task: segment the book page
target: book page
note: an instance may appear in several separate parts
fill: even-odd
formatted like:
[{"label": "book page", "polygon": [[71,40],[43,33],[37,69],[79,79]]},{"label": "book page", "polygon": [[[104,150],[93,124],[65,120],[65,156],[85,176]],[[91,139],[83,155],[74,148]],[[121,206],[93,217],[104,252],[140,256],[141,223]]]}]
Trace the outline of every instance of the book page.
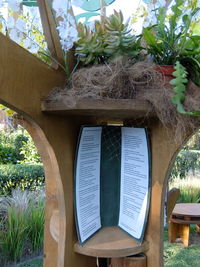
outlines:
[{"label": "book page", "polygon": [[77,224],[79,231],[79,238],[82,243],[97,231],[101,227],[100,212],[100,168],[101,146],[101,137],[102,127],[84,127],[81,136],[78,151],[76,170],[76,206]]},{"label": "book page", "polygon": [[149,186],[149,160],[148,147],[145,129],[141,128],[122,127],[122,136],[121,159],[121,180],[120,203],[119,226],[129,234],[137,239],[140,239],[142,234],[145,221],[146,212],[147,208],[148,190]]}]

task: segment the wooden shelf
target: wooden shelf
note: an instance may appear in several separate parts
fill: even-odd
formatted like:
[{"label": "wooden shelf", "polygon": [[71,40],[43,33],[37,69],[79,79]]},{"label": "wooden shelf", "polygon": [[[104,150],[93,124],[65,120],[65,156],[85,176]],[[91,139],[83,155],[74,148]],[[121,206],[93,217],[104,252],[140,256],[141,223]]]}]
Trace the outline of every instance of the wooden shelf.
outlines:
[{"label": "wooden shelf", "polygon": [[78,102],[73,107],[63,100],[62,101],[44,100],[42,101],[42,105],[41,107],[43,112],[55,114],[75,116],[90,116],[98,118],[115,119],[124,119],[141,118],[146,116],[151,117],[155,116],[151,105],[146,101],[133,100],[125,99],[118,100],[112,99],[83,99]]},{"label": "wooden shelf", "polygon": [[124,232],[117,227],[104,227],[91,238],[83,245],[81,245],[78,243],[75,244],[74,247],[75,252],[85,255],[89,256],[98,257],[112,258],[115,257],[123,257],[138,254],[147,251],[149,247],[149,245],[147,241],[145,241],[141,244],[139,244],[130,237]]}]

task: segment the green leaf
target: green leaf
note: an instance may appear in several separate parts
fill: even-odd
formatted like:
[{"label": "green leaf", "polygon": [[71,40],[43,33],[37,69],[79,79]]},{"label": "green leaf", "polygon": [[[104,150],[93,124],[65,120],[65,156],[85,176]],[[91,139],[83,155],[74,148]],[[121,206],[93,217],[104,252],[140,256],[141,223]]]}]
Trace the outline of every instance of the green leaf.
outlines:
[{"label": "green leaf", "polygon": [[157,44],[156,39],[154,35],[148,28],[144,28],[143,31],[143,37],[145,40],[148,46],[149,45],[151,47],[152,47],[159,53],[161,53],[161,51],[158,45]]},{"label": "green leaf", "polygon": [[187,72],[185,68],[181,65],[179,61],[177,61],[175,65],[175,72],[173,72],[173,76],[176,78],[172,80],[171,79],[170,84],[175,86],[175,88],[173,90],[175,94],[172,98],[172,103],[176,105],[177,105],[177,111],[182,114],[186,115],[195,116],[200,116],[200,110],[189,112],[185,111],[183,104],[184,101],[186,96],[185,95],[186,88],[185,84],[189,81],[188,80],[186,77],[188,73]]}]

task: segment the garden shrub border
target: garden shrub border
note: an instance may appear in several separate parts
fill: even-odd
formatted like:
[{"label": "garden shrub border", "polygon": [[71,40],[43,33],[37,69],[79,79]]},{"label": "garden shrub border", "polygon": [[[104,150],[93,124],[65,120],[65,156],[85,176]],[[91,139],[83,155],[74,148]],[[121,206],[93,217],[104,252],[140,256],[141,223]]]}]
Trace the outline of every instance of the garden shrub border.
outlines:
[{"label": "garden shrub border", "polygon": [[11,164],[8,164],[4,165],[0,165],[0,195],[7,195],[11,193],[12,189],[18,188],[22,190],[28,189],[29,190],[34,191],[37,187],[44,186],[45,178],[44,173],[44,169],[42,164],[33,165],[25,164],[17,164],[15,165]]}]

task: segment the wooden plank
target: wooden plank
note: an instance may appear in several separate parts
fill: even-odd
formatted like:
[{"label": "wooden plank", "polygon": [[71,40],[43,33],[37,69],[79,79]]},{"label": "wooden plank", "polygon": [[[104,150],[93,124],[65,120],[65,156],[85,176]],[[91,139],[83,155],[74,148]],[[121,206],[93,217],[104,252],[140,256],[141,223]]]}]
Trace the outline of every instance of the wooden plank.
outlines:
[{"label": "wooden plank", "polygon": [[[42,23],[43,27],[44,34],[48,45],[48,47],[53,58],[55,58],[60,64],[64,65],[64,61],[63,52],[61,47],[60,40],[56,27],[55,19],[54,19],[52,11],[50,6],[50,2],[48,1],[38,0],[38,2],[41,18]],[[53,65],[58,67],[58,64],[55,64],[55,61]]]},{"label": "wooden plank", "polygon": [[[32,126],[27,126],[26,121],[23,121],[23,126],[28,129],[35,142],[40,144],[40,146],[42,153],[42,158],[45,164],[46,184],[46,194],[47,208],[45,214],[45,237],[44,254],[46,255],[45,262],[45,266],[51,267],[55,267],[58,260],[58,267],[64,266],[65,233],[65,228],[63,229],[62,236],[60,234],[58,244],[54,241],[50,234],[49,225],[49,220],[53,209],[57,208],[55,206],[57,202],[55,195],[62,190],[62,185],[59,181],[60,178],[56,171],[55,164],[51,165],[53,157],[52,149],[47,140],[40,127],[47,127],[48,119],[44,124],[44,116],[41,112],[40,107],[41,98],[48,94],[48,93],[53,87],[60,86],[65,82],[65,76],[64,72],[57,70],[57,71],[51,68],[36,57],[0,33],[0,35],[0,88],[0,102],[20,113],[25,118],[31,122],[33,122]],[[66,207],[61,195],[59,202],[59,208],[61,211]],[[63,222],[63,216],[58,220]]]},{"label": "wooden plank", "polygon": [[[46,64],[36,57],[12,41],[2,34],[0,34],[0,63],[1,61],[0,70],[0,82],[1,86],[0,93],[0,99],[6,102],[6,104],[12,108],[12,104],[15,103],[15,111],[18,107],[19,110],[23,108],[23,112],[25,112],[29,114],[34,112],[35,114],[40,112],[40,104],[41,98],[48,94],[51,89],[57,86],[61,86],[64,82],[66,77],[64,72],[55,70],[51,68]],[[30,104],[30,98],[32,102]]]},{"label": "wooden plank", "polygon": [[198,217],[200,218],[200,203],[180,203],[176,204],[174,209],[172,215],[181,216]]},{"label": "wooden plank", "polygon": [[52,101],[46,100],[42,101],[42,111],[56,114],[72,116],[89,116],[97,118],[106,119],[128,119],[135,118],[150,117],[155,116],[152,107],[148,102],[135,100],[128,100],[124,99],[120,100],[112,99],[83,99],[78,101],[75,106],[71,106],[70,101],[66,102],[64,98],[60,101]]},{"label": "wooden plank", "polygon": [[[67,54],[67,58],[65,63],[64,54],[64,53],[61,47],[60,40],[57,29],[56,28],[56,21],[54,17],[53,12],[51,8],[52,4],[51,5],[52,0],[43,1],[45,0],[38,0],[38,2],[41,18],[42,23],[44,32],[48,46],[49,49],[53,58],[57,61],[58,61],[64,68],[66,63],[68,67],[70,73],[73,70],[74,66],[74,54],[73,50],[68,51]],[[54,60],[54,67],[58,68],[58,65]]]},{"label": "wooden plank", "polygon": [[124,232],[117,227],[104,227],[98,232],[82,246],[77,243],[75,244],[74,248],[75,252],[85,255],[89,256],[98,257],[112,258],[117,257],[123,257],[136,254],[147,251],[149,246],[148,242],[144,241],[141,245],[135,241],[129,236]]}]

